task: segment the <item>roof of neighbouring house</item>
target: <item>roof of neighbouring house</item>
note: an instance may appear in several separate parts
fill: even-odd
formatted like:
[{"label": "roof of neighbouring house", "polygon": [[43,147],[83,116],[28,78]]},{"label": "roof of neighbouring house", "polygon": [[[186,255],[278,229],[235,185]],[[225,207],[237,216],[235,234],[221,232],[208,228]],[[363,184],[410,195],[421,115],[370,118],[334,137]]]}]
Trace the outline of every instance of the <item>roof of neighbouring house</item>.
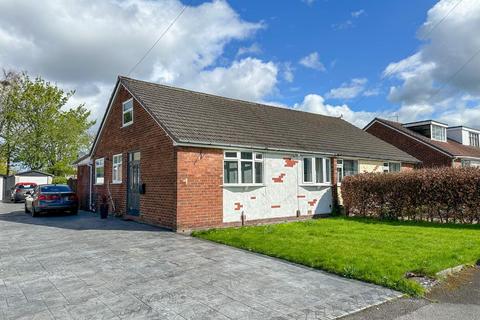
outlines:
[{"label": "roof of neighbouring house", "polygon": [[116,88],[120,82],[144,108],[150,113],[177,145],[186,144],[202,146],[231,147],[311,153],[321,153],[341,156],[410,162],[421,162],[410,155],[340,118],[284,108],[271,106],[182,89],[119,76]]},{"label": "roof of neighbouring house", "polygon": [[53,175],[48,173],[43,172],[36,170],[27,170],[29,171],[20,172],[13,175],[20,176],[49,176],[53,177]]},{"label": "roof of neighbouring house", "polygon": [[467,157],[480,158],[480,148],[473,147],[462,144],[451,139],[447,139],[447,142],[443,142],[430,139],[414,131],[404,127],[401,123],[393,121],[383,119],[379,118],[375,118],[366,128],[370,126],[373,122],[377,121],[385,125],[392,127],[397,130],[413,138],[420,140],[425,143],[446,153],[453,157]]}]

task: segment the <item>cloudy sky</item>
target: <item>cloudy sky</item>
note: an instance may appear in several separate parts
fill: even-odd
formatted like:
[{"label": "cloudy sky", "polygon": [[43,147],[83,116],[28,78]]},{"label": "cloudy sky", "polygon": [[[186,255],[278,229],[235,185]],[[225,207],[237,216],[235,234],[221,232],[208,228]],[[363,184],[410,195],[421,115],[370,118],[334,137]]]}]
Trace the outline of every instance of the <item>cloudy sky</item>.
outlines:
[{"label": "cloudy sky", "polygon": [[462,124],[480,128],[480,10],[480,0],[423,0],[413,1],[395,0],[387,1],[353,0],[226,1],[170,0],[42,0],[0,0],[0,67],[40,75],[64,88],[77,91],[71,104],[86,103],[96,119],[102,116],[117,75],[126,75],[184,8],[183,14],[130,76],[135,78],[173,85],[247,100],[263,102],[330,115],[341,116],[361,127],[377,116],[405,121],[433,118],[453,125]]}]

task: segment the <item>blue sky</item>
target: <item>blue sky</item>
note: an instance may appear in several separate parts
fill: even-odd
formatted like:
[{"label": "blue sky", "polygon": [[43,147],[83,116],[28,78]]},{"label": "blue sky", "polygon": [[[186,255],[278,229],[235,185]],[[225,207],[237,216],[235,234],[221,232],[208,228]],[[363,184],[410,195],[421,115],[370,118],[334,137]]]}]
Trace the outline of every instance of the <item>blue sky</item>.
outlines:
[{"label": "blue sky", "polygon": [[42,76],[64,88],[77,91],[69,105],[84,103],[92,112],[92,119],[101,119],[117,75],[126,75],[186,5],[186,10],[130,76],[139,79],[247,100],[266,103],[333,116],[339,116],[361,127],[377,116],[404,121],[411,121],[431,118],[454,125],[480,126],[480,0],[420,0],[416,1],[394,0],[297,0],[275,1],[227,0],[126,0],[38,1],[30,0],[0,1],[0,67]]},{"label": "blue sky", "polygon": [[[229,1],[230,5],[247,21],[264,21],[266,27],[259,31],[255,38],[231,44],[226,49],[225,56],[234,60],[239,45],[247,47],[256,44],[262,51],[254,55],[266,60],[272,60],[280,63],[288,61],[294,69],[294,82],[283,81],[278,85],[279,91],[270,98],[292,106],[310,92],[324,94],[333,88],[338,87],[354,78],[366,78],[370,89],[380,90],[378,96],[363,97],[358,106],[354,105],[357,99],[328,99],[335,103],[342,103],[346,100],[351,101],[352,107],[370,111],[384,108],[391,104],[386,97],[390,83],[381,79],[382,72],[390,62],[400,60],[414,53],[421,43],[416,37],[416,32],[425,20],[427,12],[436,1],[363,1],[353,0],[331,1],[315,1],[310,4],[303,1],[276,1],[274,6],[272,1]],[[302,58],[313,52],[317,52],[326,70],[320,71],[303,67],[298,63]]]}]

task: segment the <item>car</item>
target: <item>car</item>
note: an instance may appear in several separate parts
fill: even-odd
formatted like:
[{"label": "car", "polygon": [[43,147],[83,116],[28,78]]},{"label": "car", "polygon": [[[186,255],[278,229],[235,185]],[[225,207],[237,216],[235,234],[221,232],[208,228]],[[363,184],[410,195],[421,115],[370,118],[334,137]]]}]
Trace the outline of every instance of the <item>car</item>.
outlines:
[{"label": "car", "polygon": [[11,201],[17,203],[15,202],[20,202],[25,200],[26,193],[30,191],[31,193],[37,185],[36,183],[28,182],[19,182],[11,189],[10,198]]},{"label": "car", "polygon": [[31,213],[32,217],[36,217],[42,213],[51,212],[69,212],[76,215],[78,212],[79,203],[78,198],[74,191],[68,185],[56,184],[45,184],[36,186],[33,192],[27,192],[27,195],[25,199],[25,213]]}]

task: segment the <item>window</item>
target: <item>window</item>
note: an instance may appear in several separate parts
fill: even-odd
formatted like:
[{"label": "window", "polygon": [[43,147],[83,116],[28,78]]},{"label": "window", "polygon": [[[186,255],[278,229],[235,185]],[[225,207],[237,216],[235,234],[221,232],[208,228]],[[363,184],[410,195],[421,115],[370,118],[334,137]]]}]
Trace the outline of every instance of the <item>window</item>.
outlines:
[{"label": "window", "polygon": [[127,126],[133,123],[133,99],[129,99],[122,104],[123,112],[122,122],[122,126]]},{"label": "window", "polygon": [[310,183],[322,184],[325,183],[330,183],[331,179],[330,159],[326,158],[308,157],[303,157],[303,183],[309,184]]},{"label": "window", "polygon": [[104,158],[100,158],[102,159],[97,159],[95,162],[95,184],[103,184],[104,182]]},{"label": "window", "polygon": [[401,170],[401,164],[396,162],[385,162],[383,167],[383,171],[384,173],[393,172],[400,172]]},{"label": "window", "polygon": [[358,174],[358,161],[356,160],[352,160],[340,159],[338,160],[337,161],[337,182],[341,184],[341,182],[345,176],[350,176]]},{"label": "window", "polygon": [[479,135],[478,133],[470,132],[469,133],[470,146],[478,147],[480,146],[479,141]]},{"label": "window", "polygon": [[122,154],[118,154],[113,156],[112,173],[112,183],[122,183]]},{"label": "window", "polygon": [[40,192],[50,193],[51,192],[72,192],[72,190],[69,186],[65,185],[43,185],[45,186],[40,186]]},{"label": "window", "polygon": [[263,154],[259,153],[249,152],[226,151],[224,154],[224,184],[263,184]]},{"label": "window", "polygon": [[480,168],[480,161],[478,160],[463,160],[461,161],[462,167],[473,167]]},{"label": "window", "polygon": [[446,128],[440,126],[434,125],[432,125],[431,139],[445,142],[446,140]]}]

